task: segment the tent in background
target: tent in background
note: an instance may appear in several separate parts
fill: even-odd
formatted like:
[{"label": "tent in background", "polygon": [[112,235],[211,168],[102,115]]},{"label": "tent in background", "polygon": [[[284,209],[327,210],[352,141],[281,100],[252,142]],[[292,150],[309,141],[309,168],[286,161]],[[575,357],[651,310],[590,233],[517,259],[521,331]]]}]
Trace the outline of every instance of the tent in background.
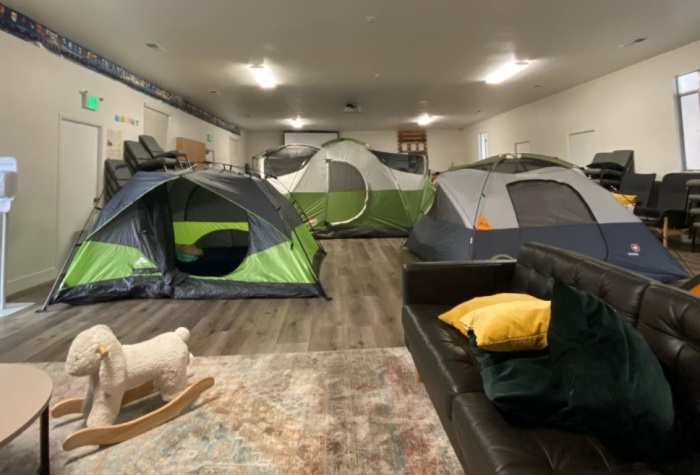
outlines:
[{"label": "tent in background", "polygon": [[435,190],[429,179],[427,158],[421,155],[412,155],[373,151],[366,144],[350,139],[338,139],[327,143],[311,157],[305,154],[311,147],[295,145],[277,148],[256,157],[257,167],[267,174],[275,176],[269,180],[280,192],[286,194],[312,223],[318,236],[330,238],[363,236],[370,237],[407,236],[422,212],[429,206]]},{"label": "tent in background", "polygon": [[[282,183],[286,183],[288,175],[296,173],[303,168],[314,155],[318,152],[319,148],[307,145],[299,144],[290,144],[270,149],[252,158],[252,167],[253,171],[259,174],[264,178],[277,178]],[[279,189],[283,193],[288,193],[283,189]]]},{"label": "tent in background", "polygon": [[611,194],[565,162],[536,154],[511,159],[501,156],[441,174],[432,208],[421,218],[408,239],[407,246],[414,254],[427,261],[457,261],[515,257],[523,242],[534,241],[559,247],[594,257],[665,282],[688,278],[687,273],[638,218],[617,202]]},{"label": "tent in background", "polygon": [[[317,276],[322,254],[318,245],[289,202],[264,180],[225,171],[203,170],[173,173],[155,172],[139,172],[108,202],[69,266],[51,302],[90,303],[128,297],[147,298],[167,297],[180,298],[305,297],[325,295]],[[184,252],[184,246],[196,246],[204,251],[198,259]]]}]

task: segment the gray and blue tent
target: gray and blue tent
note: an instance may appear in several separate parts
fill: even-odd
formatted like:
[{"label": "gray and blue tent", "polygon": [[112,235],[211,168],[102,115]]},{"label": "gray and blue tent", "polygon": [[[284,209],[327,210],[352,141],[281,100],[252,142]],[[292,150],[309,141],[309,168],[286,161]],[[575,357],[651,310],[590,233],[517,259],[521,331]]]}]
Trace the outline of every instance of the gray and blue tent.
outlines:
[{"label": "gray and blue tent", "polygon": [[[200,298],[295,297],[326,296],[317,277],[322,251],[291,204],[265,180],[221,170],[203,170],[174,173],[155,172],[135,174],[106,205],[62,277],[57,291],[48,303],[64,302],[73,304],[88,303],[124,298],[154,298],[165,297],[191,299]],[[195,246],[203,251],[203,255],[196,257],[177,251],[185,246]]]},{"label": "gray and blue tent", "polygon": [[416,255],[426,261],[467,261],[516,256],[521,245],[528,241],[544,243],[594,257],[665,282],[688,278],[688,274],[639,219],[624,207],[607,191],[587,178],[570,164],[554,158],[524,153],[520,158],[494,157],[460,169],[451,170],[440,175],[434,203],[430,210],[422,216],[409,237],[406,245]]}]

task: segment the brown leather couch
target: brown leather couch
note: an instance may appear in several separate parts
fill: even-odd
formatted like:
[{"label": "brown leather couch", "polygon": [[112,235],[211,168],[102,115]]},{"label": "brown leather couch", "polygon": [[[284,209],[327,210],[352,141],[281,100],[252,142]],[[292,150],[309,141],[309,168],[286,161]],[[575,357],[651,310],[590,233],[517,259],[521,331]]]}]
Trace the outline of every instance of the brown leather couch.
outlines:
[{"label": "brown leather couch", "polygon": [[[691,294],[586,256],[535,243],[526,243],[516,261],[497,261],[462,263],[413,263],[405,265],[403,273],[404,293],[403,323],[406,343],[421,378],[465,472],[470,475],[629,473],[700,473],[700,299]],[[677,415],[683,434],[682,446],[683,460],[662,470],[640,463],[620,463],[596,438],[545,428],[531,430],[512,426],[506,422],[484,394],[479,369],[472,357],[467,339],[456,330],[440,321],[436,316],[457,304],[475,297],[504,292],[528,293],[539,298],[550,299],[554,276],[569,285],[596,295],[616,309],[621,316],[641,333],[660,361],[673,390]]]}]

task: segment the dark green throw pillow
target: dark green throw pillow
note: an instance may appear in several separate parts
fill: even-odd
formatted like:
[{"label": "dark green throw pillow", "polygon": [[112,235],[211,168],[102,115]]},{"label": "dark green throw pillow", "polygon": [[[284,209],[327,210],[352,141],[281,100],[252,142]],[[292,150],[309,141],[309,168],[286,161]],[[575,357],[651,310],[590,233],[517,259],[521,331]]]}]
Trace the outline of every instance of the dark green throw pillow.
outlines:
[{"label": "dark green throw pillow", "polygon": [[552,319],[549,330],[550,352],[553,366],[568,398],[564,416],[573,427],[588,427],[619,457],[631,460],[664,460],[672,452],[674,421],[675,417],[671,390],[658,361],[642,336],[631,326],[622,320],[612,308],[596,297],[569,287],[557,279],[554,288],[552,303]]},{"label": "dark green throw pillow", "polygon": [[596,297],[569,287],[557,279],[553,290],[551,320],[548,334],[549,352],[535,355],[505,358],[479,349],[473,336],[470,341],[476,358],[481,365],[486,394],[510,422],[529,425],[553,427],[596,436],[618,457],[623,460],[660,462],[670,458],[673,451],[674,413],[671,391],[658,361],[640,334],[618,316],[615,310]]}]

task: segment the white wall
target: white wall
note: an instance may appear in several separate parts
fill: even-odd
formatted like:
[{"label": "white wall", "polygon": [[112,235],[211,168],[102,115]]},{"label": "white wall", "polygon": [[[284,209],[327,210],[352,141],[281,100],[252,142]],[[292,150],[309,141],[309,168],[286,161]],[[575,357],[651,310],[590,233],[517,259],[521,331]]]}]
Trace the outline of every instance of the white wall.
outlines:
[{"label": "white wall", "polygon": [[247,163],[251,163],[251,159],[255,156],[263,152],[272,148],[278,147],[284,144],[283,132],[279,131],[277,132],[247,132],[246,135],[245,159]]},{"label": "white wall", "polygon": [[374,149],[380,151],[393,152],[397,151],[397,131],[388,131],[341,131],[340,136],[344,138],[351,138],[365,143],[369,145]]},{"label": "white wall", "polygon": [[465,129],[466,151],[466,163],[475,161],[478,156],[477,134],[484,131],[488,133],[490,155],[513,152],[515,142],[531,140],[532,152],[569,158],[568,134],[594,129],[596,146],[599,151],[611,151],[615,149],[631,149],[635,151],[636,171],[643,173],[656,172],[659,176],[682,170],[679,130],[675,92],[675,76],[700,68],[700,42],[696,42],[538,101],[475,124]]},{"label": "white wall", "polygon": [[438,171],[444,171],[448,169],[453,165],[464,163],[466,154],[465,147],[465,139],[462,131],[450,129],[428,129],[428,154],[430,162],[430,169]]},{"label": "white wall", "polygon": [[[175,148],[175,137],[180,136],[205,142],[207,134],[214,134],[214,143],[207,143],[207,147],[215,149],[217,161],[229,161],[229,138],[232,134],[142,94],[120,83],[56,56],[10,35],[0,32],[0,55],[2,67],[0,74],[0,156],[12,156],[18,158],[19,178],[19,190],[10,214],[7,275],[9,293],[16,292],[50,280],[54,277],[57,271],[56,241],[57,227],[56,216],[59,119],[60,115],[102,126],[103,153],[106,152],[106,129],[121,129],[123,140],[136,140],[143,130],[143,113],[144,103],[152,104],[171,115],[168,148]],[[82,109],[80,91],[85,90],[104,98],[97,112]],[[139,127],[115,122],[114,115],[123,115],[139,120]],[[86,180],[93,180],[97,188],[97,177],[85,176],[78,168],[73,175],[76,183]]]}]

